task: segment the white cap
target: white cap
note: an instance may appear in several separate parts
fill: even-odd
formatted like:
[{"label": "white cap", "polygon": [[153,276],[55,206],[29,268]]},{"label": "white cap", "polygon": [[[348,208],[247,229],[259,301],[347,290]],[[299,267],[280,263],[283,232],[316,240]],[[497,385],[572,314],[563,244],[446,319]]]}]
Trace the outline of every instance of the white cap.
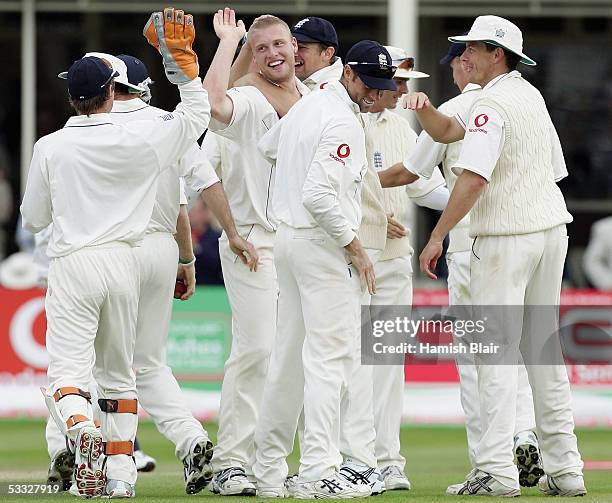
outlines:
[{"label": "white cap", "polygon": [[[121,59],[109,54],[97,52],[88,52],[82,57],[96,57],[107,61],[119,75],[114,80],[118,83],[124,85],[130,89],[137,92],[142,92],[146,90],[143,87],[136,85],[130,83],[128,79],[127,66]],[[58,77],[62,79],[67,79],[67,71],[58,74]]]},{"label": "white cap", "polygon": [[19,290],[32,288],[37,286],[39,281],[39,274],[31,254],[24,252],[18,252],[5,259],[0,265],[0,285],[6,288]]},{"label": "white cap", "polygon": [[508,20],[497,16],[488,15],[477,17],[467,35],[448,37],[448,41],[461,43],[470,42],[486,42],[503,48],[521,57],[520,62],[530,66],[535,66],[536,62],[523,53],[523,39],[521,30],[514,24]]},{"label": "white cap", "polygon": [[413,69],[413,67],[407,68],[401,68],[400,65],[408,60],[412,60],[412,65],[414,62],[414,58],[411,58],[404,49],[392,46],[385,46],[391,57],[393,66],[397,68],[394,74],[394,78],[398,78],[407,79],[414,78],[416,79],[429,77],[430,75]]}]

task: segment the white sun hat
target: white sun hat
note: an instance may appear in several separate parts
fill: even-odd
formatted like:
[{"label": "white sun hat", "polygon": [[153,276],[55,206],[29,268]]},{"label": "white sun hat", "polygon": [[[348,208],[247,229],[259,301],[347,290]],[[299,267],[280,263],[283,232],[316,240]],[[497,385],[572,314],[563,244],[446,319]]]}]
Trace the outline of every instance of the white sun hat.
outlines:
[{"label": "white sun hat", "polygon": [[4,260],[0,265],[0,285],[5,288],[19,290],[32,288],[38,285],[39,281],[39,276],[38,271],[31,254],[24,252],[17,252]]},{"label": "white sun hat", "polygon": [[[146,90],[141,86],[129,83],[127,67],[124,61],[110,54],[97,52],[88,52],[82,57],[96,57],[107,61],[111,65],[113,69],[120,74],[114,79],[116,83],[124,85],[133,91],[141,92]],[[58,73],[58,77],[62,79],[67,79],[68,71]]]},{"label": "white sun hat", "polygon": [[508,20],[497,16],[487,15],[477,17],[467,35],[460,35],[447,38],[452,42],[462,43],[469,42],[486,42],[503,48],[521,57],[520,62],[530,66],[535,66],[537,63],[523,53],[523,39],[521,30],[514,24]]},{"label": "white sun hat", "polygon": [[385,46],[392,59],[392,63],[396,70],[394,74],[394,78],[398,78],[407,79],[412,78],[416,79],[429,77],[430,75],[420,71],[414,70],[414,57],[410,57],[404,49],[392,46]]}]

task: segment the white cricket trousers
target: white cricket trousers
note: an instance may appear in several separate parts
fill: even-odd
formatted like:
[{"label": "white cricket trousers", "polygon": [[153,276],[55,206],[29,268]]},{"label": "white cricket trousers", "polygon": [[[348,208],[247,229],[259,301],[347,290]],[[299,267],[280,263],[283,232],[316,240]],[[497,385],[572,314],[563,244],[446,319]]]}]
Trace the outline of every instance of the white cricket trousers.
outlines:
[{"label": "white cricket trousers", "polygon": [[[50,265],[45,307],[47,318],[46,344],[49,355],[48,379],[51,393],[62,387],[77,387],[83,390],[88,390],[92,372],[91,363],[95,355],[94,375],[101,399],[136,399],[135,377],[132,367],[135,339],[139,289],[139,270],[134,248],[126,244],[117,242],[102,246],[84,248],[64,257],[53,259]],[[101,430],[105,441],[134,441],[137,425],[137,414],[100,413]],[[106,467],[107,478],[121,480],[131,484],[136,482],[136,468],[132,457],[125,454],[107,456]],[[65,421],[73,415],[83,415],[93,420],[92,406],[81,395],[68,395],[57,402],[59,412]],[[78,423],[68,433],[74,438],[79,427]]]},{"label": "white cricket trousers", "polygon": [[[470,464],[474,467],[474,452],[481,435],[480,403],[478,396],[478,380],[473,355],[462,355],[462,364],[457,363],[457,368],[460,380],[460,398],[462,407],[464,411]],[[447,253],[449,306],[460,305],[471,305],[470,284],[470,262],[471,250]],[[531,388],[528,379],[527,371],[524,365],[518,365],[517,369],[518,375],[518,389],[516,405],[516,419],[514,431],[514,435],[527,430],[535,431],[535,418]],[[469,362],[465,361],[469,358]]]},{"label": "white cricket trousers", "polygon": [[350,264],[345,253],[322,229],[295,229],[282,224],[278,229],[274,252],[280,290],[278,328],[255,437],[256,447],[256,461],[253,470],[260,488],[283,487],[288,472],[286,457],[291,453],[299,415],[303,405],[305,427],[299,474],[301,482],[315,481],[331,476],[340,466],[342,459],[339,451],[340,403],[342,394],[351,374],[354,351],[355,331],[359,330],[359,310],[361,287],[358,273]]},{"label": "white cricket trousers", "polygon": [[[351,374],[348,386],[342,398],[341,405],[340,452],[345,458],[365,464],[370,467],[377,467],[375,451],[376,434],[374,421],[373,384],[373,365],[361,365],[361,330],[355,333],[354,352]],[[383,250],[365,248],[372,263],[375,267]],[[370,317],[366,313],[360,312],[360,321],[362,329],[368,331],[372,328],[364,325],[371,325]],[[366,288],[361,297],[361,306],[370,306],[371,296]],[[376,280],[378,289],[378,277]]]},{"label": "white cricket trousers", "polygon": [[[474,306],[498,305],[513,306],[559,306],[562,275],[568,244],[566,225],[561,225],[544,231],[521,235],[478,237],[474,243],[471,264],[470,290]],[[477,364],[479,398],[481,414],[482,434],[474,453],[474,467],[491,474],[508,487],[519,488],[518,473],[513,461],[513,434],[515,427],[518,374],[514,365],[492,365]],[[569,473],[582,474],[583,465],[577,446],[571,404],[570,387],[565,365],[526,364],[532,390],[537,430],[545,472],[553,477]],[[504,334],[517,347],[520,342],[537,346],[544,334],[531,332],[534,324],[541,326],[541,320],[532,320],[526,310],[523,320],[517,320],[513,310],[513,319],[504,326]],[[558,328],[558,318],[550,321],[549,333]]]},{"label": "white cricket trousers", "polygon": [[145,235],[143,245],[135,250],[140,269],[140,295],[138,308],[137,329],[133,366],[136,376],[136,386],[140,404],[151,417],[160,433],[175,445],[177,457],[182,460],[187,456],[195,443],[208,435],[198,420],[194,418],[184,399],[181,389],[166,360],[166,347],[172,312],[174,287],[176,279],[178,259],[178,247],[172,233],[158,232]]},{"label": "white cricket trousers", "polygon": [[273,253],[275,233],[266,231],[262,226],[254,225],[239,229],[240,235],[249,240],[258,250],[259,260],[257,272],[250,271],[231,250],[225,233],[219,240],[220,255],[225,284],[232,312],[232,342],[230,355],[225,365],[221,396],[217,444],[212,460],[215,472],[231,467],[243,467],[249,474],[254,460],[254,433],[259,414],[269,360],[276,332],[278,289]]},{"label": "white cricket trousers", "polygon": [[[360,356],[361,339],[359,334],[358,345],[357,370],[353,372],[348,390],[348,406],[343,420],[341,432],[341,450],[344,455],[373,467],[383,468],[393,465],[404,469],[406,461],[400,452],[400,432],[403,409],[403,401],[405,382],[404,365],[361,365]],[[411,256],[405,256],[383,261],[377,260],[378,254],[368,250],[373,263],[376,277],[376,294],[371,296],[366,292],[361,299],[362,305],[381,306],[412,306],[412,273]],[[373,413],[373,432],[370,426]],[[410,314],[408,309],[406,315]]]}]

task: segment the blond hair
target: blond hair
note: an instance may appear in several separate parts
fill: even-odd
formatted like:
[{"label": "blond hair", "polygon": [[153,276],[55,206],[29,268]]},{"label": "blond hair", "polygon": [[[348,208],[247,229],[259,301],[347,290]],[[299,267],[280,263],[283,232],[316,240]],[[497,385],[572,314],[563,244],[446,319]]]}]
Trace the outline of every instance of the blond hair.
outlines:
[{"label": "blond hair", "polygon": [[279,25],[285,28],[290,37],[292,36],[290,28],[286,22],[279,18],[273,15],[265,15],[259,17],[254,21],[249,30],[249,34],[250,33],[255,30],[261,30],[269,27],[275,25]]}]

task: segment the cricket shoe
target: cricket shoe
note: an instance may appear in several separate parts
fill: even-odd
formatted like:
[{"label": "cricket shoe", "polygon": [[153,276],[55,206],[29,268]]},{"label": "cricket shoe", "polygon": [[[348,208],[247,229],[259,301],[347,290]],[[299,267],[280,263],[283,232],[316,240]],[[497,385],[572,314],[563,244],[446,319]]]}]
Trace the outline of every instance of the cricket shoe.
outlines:
[{"label": "cricket shoe", "polygon": [[470,496],[486,496],[515,497],[520,496],[521,492],[519,488],[514,489],[502,484],[491,475],[482,471],[478,470],[473,473],[471,477],[462,483],[448,486],[446,493],[447,495]]},{"label": "cricket shoe", "polygon": [[183,460],[185,487],[186,494],[195,494],[200,492],[209,484],[213,477],[213,469],[210,461],[213,455],[213,445],[208,438],[203,437],[193,445],[190,452]]},{"label": "cricket shoe", "polygon": [[386,490],[411,490],[411,484],[404,472],[398,465],[391,465],[383,468],[381,471],[381,479],[383,480]]},{"label": "cricket shoe", "polygon": [[548,495],[559,496],[583,496],[587,494],[587,491],[584,484],[583,476],[577,474],[569,473],[560,476],[552,477],[548,475],[543,475],[538,482],[538,488],[544,493]]},{"label": "cricket shoe", "polygon": [[256,491],[256,496],[263,498],[286,498],[290,496],[288,490],[284,487],[275,487],[263,488],[258,485]]},{"label": "cricket shoe", "polygon": [[366,464],[360,463],[349,458],[340,466],[339,474],[352,484],[359,485],[364,485],[370,488],[371,495],[378,495],[385,492],[385,484],[382,478],[381,472],[376,468],[370,467]]},{"label": "cricket shoe", "polygon": [[141,450],[134,450],[134,458],[137,471],[142,472],[150,472],[154,470],[156,466],[156,460],[152,457],[148,455]]},{"label": "cricket shoe", "polygon": [[78,432],[75,443],[75,461],[74,482],[70,489],[70,493],[79,496],[89,498],[102,496],[106,485],[105,475],[103,472],[103,453],[104,449],[102,437],[100,430],[92,426],[84,426]]},{"label": "cricket shoe", "polygon": [[255,496],[257,491],[255,484],[249,480],[243,468],[241,467],[230,467],[219,472],[215,475],[212,481],[212,492],[224,496],[238,495],[245,496]]},{"label": "cricket shoe", "polygon": [[298,482],[299,476],[296,472],[296,474],[290,475],[287,476],[284,484],[287,491],[289,495],[289,497],[294,497],[294,495]]},{"label": "cricket shoe", "polygon": [[521,433],[514,438],[514,448],[515,462],[519,472],[519,482],[522,487],[533,487],[537,485],[538,481],[544,474],[544,472],[537,438],[534,432],[528,431]]},{"label": "cricket shoe", "polygon": [[344,499],[361,498],[370,496],[371,490],[368,485],[351,483],[342,476],[337,473],[327,478],[312,482],[297,482],[292,496],[297,499]]},{"label": "cricket shoe", "polygon": [[58,486],[60,491],[68,491],[72,484],[73,475],[74,471],[75,455],[66,449],[59,452],[51,461],[48,473],[47,485]]},{"label": "cricket shoe", "polygon": [[135,491],[134,486],[126,482],[119,480],[111,480],[113,479],[107,481],[105,492],[102,498],[131,498],[135,497]]}]

